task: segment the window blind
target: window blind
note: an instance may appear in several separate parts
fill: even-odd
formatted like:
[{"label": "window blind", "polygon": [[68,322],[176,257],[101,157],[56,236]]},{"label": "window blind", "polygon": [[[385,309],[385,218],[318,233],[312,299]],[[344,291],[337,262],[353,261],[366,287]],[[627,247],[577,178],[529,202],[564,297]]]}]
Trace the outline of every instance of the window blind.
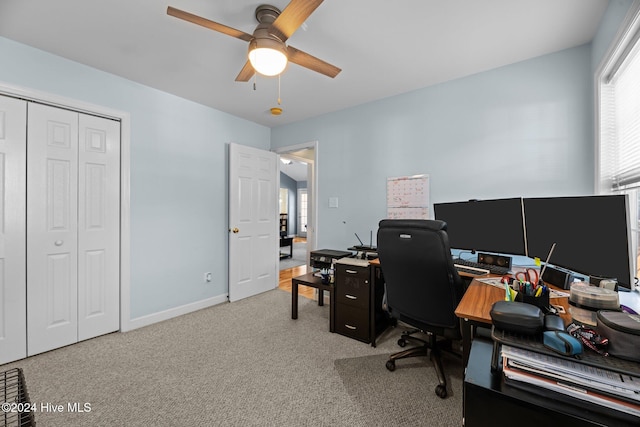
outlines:
[{"label": "window blind", "polygon": [[625,57],[619,58],[613,72],[601,84],[600,93],[601,97],[600,150],[600,176],[603,190],[614,191],[640,187],[640,42],[634,37],[632,46],[625,50]]}]

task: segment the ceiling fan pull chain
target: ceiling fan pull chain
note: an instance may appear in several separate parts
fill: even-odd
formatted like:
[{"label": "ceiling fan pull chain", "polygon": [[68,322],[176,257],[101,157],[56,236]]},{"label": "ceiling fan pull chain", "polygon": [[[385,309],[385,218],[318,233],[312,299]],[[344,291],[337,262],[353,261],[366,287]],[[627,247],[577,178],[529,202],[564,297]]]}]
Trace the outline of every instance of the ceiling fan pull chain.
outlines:
[{"label": "ceiling fan pull chain", "polygon": [[278,100],[277,98],[278,105],[281,105],[280,89],[281,87],[281,75],[278,75]]},{"label": "ceiling fan pull chain", "polygon": [[256,83],[257,77],[257,73],[254,73],[254,77],[253,88],[254,92],[256,89]]}]

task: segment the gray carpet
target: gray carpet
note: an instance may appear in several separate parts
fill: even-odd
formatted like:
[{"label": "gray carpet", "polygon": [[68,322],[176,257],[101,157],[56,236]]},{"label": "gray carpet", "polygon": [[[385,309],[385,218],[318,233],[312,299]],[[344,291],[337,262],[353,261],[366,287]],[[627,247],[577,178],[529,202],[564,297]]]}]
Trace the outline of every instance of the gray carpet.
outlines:
[{"label": "gray carpet", "polygon": [[462,391],[462,375],[460,362],[447,363],[447,359],[442,360],[449,385],[449,396],[446,400],[438,398],[434,391],[437,384],[437,378],[431,362],[425,357],[411,358],[397,361],[396,370],[392,372],[388,371],[385,366],[387,354],[378,355],[336,360],[335,367],[342,380],[347,392],[357,405],[360,413],[368,419],[369,425],[400,426],[416,426],[420,425],[444,427],[461,425]]},{"label": "gray carpet", "polygon": [[[48,402],[66,407],[69,402],[89,403],[92,411],[83,413],[35,413],[35,419],[39,426],[286,426],[363,426],[390,425],[424,425],[440,426],[444,420],[462,420],[462,406],[459,377],[454,377],[453,396],[444,401],[435,396],[432,369],[426,366],[410,368],[399,367],[394,373],[387,372],[384,366],[385,355],[397,350],[396,340],[400,331],[393,330],[384,336],[377,348],[328,331],[329,306],[320,307],[313,301],[300,297],[299,320],[290,319],[290,293],[276,289],[238,302],[223,304],[126,333],[114,333],[1,366],[0,371],[22,367],[32,402]],[[427,383],[420,389],[416,389],[416,378]],[[384,408],[385,418],[375,411],[375,407]],[[403,408],[414,406],[418,409],[408,414]]]},{"label": "gray carpet", "polygon": [[[307,246],[306,242],[297,242],[293,244],[293,256],[290,258],[284,258],[280,259],[279,269],[282,270],[299,266],[307,264]],[[288,254],[289,247],[283,247],[285,248],[280,248],[280,252]]]}]

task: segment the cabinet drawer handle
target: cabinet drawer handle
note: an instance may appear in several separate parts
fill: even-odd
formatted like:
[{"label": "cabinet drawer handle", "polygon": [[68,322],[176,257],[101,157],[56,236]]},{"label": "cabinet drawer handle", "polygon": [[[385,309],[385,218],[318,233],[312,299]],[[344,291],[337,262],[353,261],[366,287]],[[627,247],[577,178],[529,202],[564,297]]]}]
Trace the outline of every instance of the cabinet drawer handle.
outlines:
[{"label": "cabinet drawer handle", "polygon": [[356,300],[357,298],[358,297],[349,294],[345,294],[346,298],[353,300]]},{"label": "cabinet drawer handle", "polygon": [[345,327],[352,330],[356,330],[357,328],[354,326],[350,326],[352,325],[345,324]]},{"label": "cabinet drawer handle", "polygon": [[353,274],[357,274],[358,272],[359,271],[351,270],[348,269],[344,271],[348,272],[346,273]]}]

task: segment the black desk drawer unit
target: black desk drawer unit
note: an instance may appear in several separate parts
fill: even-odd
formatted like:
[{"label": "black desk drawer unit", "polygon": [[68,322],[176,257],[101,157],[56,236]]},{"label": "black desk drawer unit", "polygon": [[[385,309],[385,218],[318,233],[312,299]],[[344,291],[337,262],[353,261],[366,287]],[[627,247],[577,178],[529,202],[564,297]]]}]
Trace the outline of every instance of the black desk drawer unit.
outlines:
[{"label": "black desk drawer unit", "polygon": [[339,304],[336,307],[336,323],[335,331],[343,335],[368,343],[370,342],[369,336],[370,330],[369,315],[369,311],[366,309],[345,305]]},{"label": "black desk drawer unit", "polygon": [[369,290],[369,268],[356,266],[338,264],[336,267],[336,276],[339,284],[336,288],[336,302],[338,303],[368,309],[370,295]]},{"label": "black desk drawer unit", "polygon": [[367,343],[371,342],[370,331],[370,303],[371,299],[370,272],[368,265],[363,265],[341,264],[336,264],[335,311],[336,320],[335,331],[341,334]]}]

